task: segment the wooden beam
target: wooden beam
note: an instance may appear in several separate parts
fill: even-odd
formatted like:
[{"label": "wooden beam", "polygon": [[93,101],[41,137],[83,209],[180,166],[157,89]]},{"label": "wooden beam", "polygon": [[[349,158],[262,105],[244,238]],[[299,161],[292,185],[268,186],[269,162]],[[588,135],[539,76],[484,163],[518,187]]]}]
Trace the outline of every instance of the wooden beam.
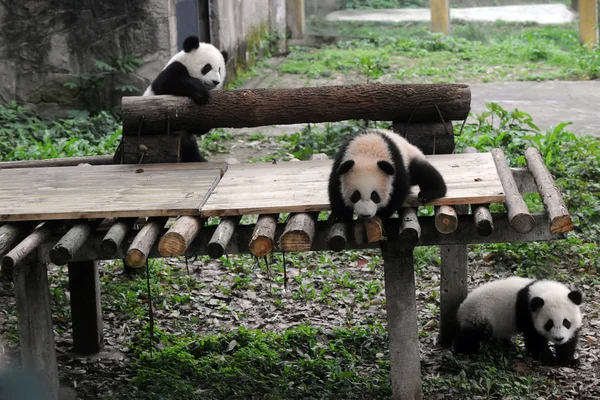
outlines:
[{"label": "wooden beam", "polygon": [[170,257],[183,255],[190,244],[195,238],[201,230],[203,224],[199,217],[187,216],[180,216],[166,234],[161,237],[158,245],[159,251],[163,257]]},{"label": "wooden beam", "polygon": [[68,266],[70,301],[72,319],[73,339],[73,352],[87,355],[98,353],[103,347],[103,327],[101,299],[98,265],[98,261],[86,261],[84,262],[69,262]]},{"label": "wooden beam", "polygon": [[112,155],[107,156],[96,156],[74,157],[37,160],[14,161],[0,162],[0,169],[31,168],[51,167],[72,166],[76,166],[80,164],[101,165],[109,165],[114,164]]},{"label": "wooden beam", "polygon": [[251,237],[249,241],[249,247],[250,253],[259,258],[267,255],[272,251],[275,239],[274,239],[277,226],[278,214],[264,214],[259,216]]},{"label": "wooden beam", "polygon": [[155,218],[149,218],[144,225],[144,227],[138,232],[130,246],[125,257],[125,264],[131,268],[139,268],[143,266],[149,256],[151,250],[161,234],[167,220],[167,218],[159,217]]},{"label": "wooden beam", "polygon": [[404,245],[412,246],[416,246],[418,244],[421,233],[421,229],[417,215],[417,208],[403,208],[401,212],[401,218],[399,235],[400,239]]},{"label": "wooden beam", "polygon": [[316,214],[300,213],[290,216],[285,229],[280,238],[280,248],[284,251],[307,251],[311,250],[315,232]]},{"label": "wooden beam", "polygon": [[448,122],[444,123],[440,122],[433,123],[429,122],[419,123],[405,123],[393,122],[393,130],[408,140],[412,144],[420,148],[426,154],[451,154],[455,147],[455,145],[452,122]]},{"label": "wooden beam", "polygon": [[382,253],[384,261],[384,269],[386,304],[390,357],[390,371],[392,386],[392,399],[401,400],[418,400],[422,399],[421,375],[417,315],[415,291],[414,263],[412,248],[405,248],[398,240],[387,241],[382,242]]},{"label": "wooden beam", "polygon": [[207,246],[207,251],[210,257],[214,259],[219,258],[225,254],[228,245],[241,219],[240,215],[235,217],[227,217],[222,219],[212,236]]},{"label": "wooden beam", "polygon": [[40,225],[2,258],[2,268],[11,269],[20,262],[31,254],[39,246],[50,237],[60,224],[60,221],[49,221],[51,222],[46,222]]},{"label": "wooden beam", "polygon": [[478,233],[482,236],[489,236],[494,230],[493,219],[490,211],[488,205],[472,205],[473,212],[473,216]]},{"label": "wooden beam", "polygon": [[430,0],[431,24],[431,31],[434,33],[442,33],[446,35],[450,34],[450,13],[449,0]]},{"label": "wooden beam", "polygon": [[586,45],[591,50],[598,42],[598,4],[597,0],[579,0],[578,4],[579,12],[579,33],[580,43]]},{"label": "wooden beam", "polygon": [[[418,222],[421,227],[421,234],[417,246],[451,245],[464,244],[543,241],[563,238],[562,234],[553,235],[548,228],[548,219],[546,213],[533,214],[535,228],[527,234],[516,234],[511,227],[505,214],[492,214],[495,231],[490,235],[485,237],[478,234],[472,215],[458,215],[459,225],[455,232],[448,234],[442,234],[436,230],[434,217],[419,217]],[[128,249],[127,243],[133,241],[138,231],[132,231],[114,254],[108,257],[103,254],[100,247],[104,233],[94,233],[90,238],[75,255],[73,261],[124,259]],[[229,254],[250,254],[249,243],[256,225],[239,225],[228,247]],[[315,230],[311,251],[331,250],[328,244],[330,225],[327,221],[316,221]],[[217,227],[209,226],[204,228],[202,232],[190,246],[187,252],[188,256],[201,255],[208,255],[206,245]],[[38,250],[42,262],[49,262],[48,252],[63,235],[55,235],[44,242]],[[371,249],[380,247],[380,242],[357,244],[353,237],[349,234],[346,249]],[[398,218],[391,218],[384,222],[384,228],[386,232],[400,231],[400,224]],[[156,243],[151,248],[148,255],[149,259],[161,257]],[[274,238],[280,237],[285,228],[285,224],[277,224]],[[160,234],[166,233],[168,229],[163,229]]]},{"label": "wooden beam", "polygon": [[567,232],[574,229],[568,207],[566,205],[559,189],[556,185],[552,176],[544,164],[542,157],[538,149],[531,147],[524,152],[528,167],[534,177],[545,208],[549,216],[550,222],[550,229],[552,233]]},{"label": "wooden beam", "polygon": [[534,221],[530,212],[518,189],[516,182],[513,176],[503,151],[500,149],[492,149],[491,151],[506,197],[505,202],[508,213],[508,217],[514,230],[520,233],[526,233],[531,231],[534,227]]},{"label": "wooden beam", "polygon": [[435,213],[436,229],[441,233],[447,234],[453,232],[457,229],[458,225],[458,220],[456,212],[455,207],[446,205],[442,205],[435,208]]},{"label": "wooden beam", "polygon": [[100,224],[102,220],[97,220],[95,221],[85,221],[77,223],[69,229],[69,230],[50,252],[50,258],[55,265],[63,265],[69,262],[73,257],[74,253],[78,251],[92,233]]},{"label": "wooden beam", "polygon": [[121,218],[117,219],[113,225],[111,226],[102,240],[101,249],[105,256],[109,257],[113,255],[121,245],[127,234],[133,227],[133,226],[138,219],[137,217],[133,217],[129,218]]},{"label": "wooden beam", "polygon": [[49,400],[59,400],[59,381],[50,303],[50,296],[46,264],[39,263],[35,256],[24,259],[15,266],[14,285],[19,327],[19,338],[22,367],[37,374],[42,380],[49,390]]},{"label": "wooden beam", "polygon": [[211,101],[199,107],[189,98],[165,95],[157,96],[127,96],[122,99],[124,135],[138,135],[140,120],[144,117],[144,128],[140,134],[164,134],[167,130],[167,123],[170,122],[171,131],[186,130],[207,130],[219,127],[241,128],[281,124],[329,122],[357,119],[404,122],[423,122],[440,119],[438,109],[445,121],[466,119],[470,110],[471,92],[467,84],[364,84],[358,85],[294,88],[290,89],[242,89],[212,92]]},{"label": "wooden beam", "polygon": [[346,248],[347,238],[347,224],[342,222],[337,222],[331,226],[327,240],[329,246],[332,250],[337,252],[342,251]]}]

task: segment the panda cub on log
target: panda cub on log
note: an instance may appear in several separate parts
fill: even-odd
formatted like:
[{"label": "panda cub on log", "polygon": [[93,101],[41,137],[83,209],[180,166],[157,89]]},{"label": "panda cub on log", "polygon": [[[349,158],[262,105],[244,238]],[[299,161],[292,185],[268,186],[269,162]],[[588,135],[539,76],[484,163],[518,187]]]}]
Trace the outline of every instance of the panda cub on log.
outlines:
[{"label": "panda cub on log", "polygon": [[[582,302],[582,293],[578,290],[572,290],[562,283],[549,280],[537,280],[519,277],[512,277],[487,283],[473,290],[461,304],[457,312],[458,331],[454,339],[455,350],[460,353],[468,354],[477,353],[486,330],[490,329],[494,337],[509,343],[512,337],[519,333],[523,333],[526,349],[532,357],[546,365],[576,366],[580,363],[574,356],[582,323],[582,315],[579,307]],[[548,342],[554,343],[555,356],[549,348]]]},{"label": "panda cub on log", "polygon": [[[198,105],[206,104],[210,99],[210,91],[222,88],[226,75],[226,64],[229,54],[225,51],[221,51],[211,44],[200,42],[198,36],[188,36],[183,43],[183,49],[172,57],[164,68],[146,90],[142,96],[169,95],[189,97]],[[181,131],[181,162],[206,162],[207,160],[201,155],[198,147],[196,135],[203,135],[208,131]]]},{"label": "panda cub on log", "polygon": [[354,212],[360,219],[369,219],[376,215],[382,218],[387,218],[401,208],[408,195],[412,185],[418,184],[420,188],[418,196],[420,201],[425,203],[446,195],[446,184],[439,171],[428,162],[419,148],[411,144],[401,136],[392,131],[381,129],[365,129],[342,146],[335,158],[330,175],[328,191],[331,209],[330,223],[341,221],[348,222],[352,220]]}]

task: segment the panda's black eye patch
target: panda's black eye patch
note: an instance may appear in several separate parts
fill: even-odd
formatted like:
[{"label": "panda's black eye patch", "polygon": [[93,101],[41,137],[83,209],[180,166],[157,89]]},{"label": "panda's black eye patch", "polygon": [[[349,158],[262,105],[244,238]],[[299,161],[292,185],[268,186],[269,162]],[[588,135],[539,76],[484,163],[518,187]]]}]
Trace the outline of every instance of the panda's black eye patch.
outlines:
[{"label": "panda's black eye patch", "polygon": [[206,64],[201,71],[202,74],[205,75],[211,71],[212,69],[212,68],[211,64]]},{"label": "panda's black eye patch", "polygon": [[361,195],[359,191],[357,189],[352,195],[350,199],[352,203],[356,203],[357,202],[361,199]]},{"label": "panda's black eye patch", "polygon": [[381,199],[379,195],[376,191],[373,191],[371,194],[371,200],[375,203],[377,204],[380,203]]},{"label": "panda's black eye patch", "polygon": [[566,329],[570,329],[571,325],[571,323],[568,319],[564,319],[563,321],[563,325]]},{"label": "panda's black eye patch", "polygon": [[550,331],[554,326],[554,324],[552,320],[548,320],[546,324],[545,323],[544,328],[546,331]]}]

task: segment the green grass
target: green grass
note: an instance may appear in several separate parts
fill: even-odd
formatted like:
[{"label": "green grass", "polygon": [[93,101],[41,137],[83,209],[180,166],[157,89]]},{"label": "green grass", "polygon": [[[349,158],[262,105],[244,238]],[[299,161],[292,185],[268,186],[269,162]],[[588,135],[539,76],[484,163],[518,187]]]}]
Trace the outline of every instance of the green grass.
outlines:
[{"label": "green grass", "polygon": [[351,71],[367,79],[377,79],[385,75],[387,81],[417,82],[428,83],[471,81],[511,81],[568,79],[585,80],[598,78],[600,74],[600,49],[588,50],[579,44],[576,26],[544,27],[526,25],[482,24],[456,25],[451,36],[429,33],[429,26],[423,24],[345,23],[313,22],[312,34],[363,37],[317,48],[294,48],[287,60],[279,66],[279,72],[303,74],[310,78],[328,77],[333,73],[347,73]]}]

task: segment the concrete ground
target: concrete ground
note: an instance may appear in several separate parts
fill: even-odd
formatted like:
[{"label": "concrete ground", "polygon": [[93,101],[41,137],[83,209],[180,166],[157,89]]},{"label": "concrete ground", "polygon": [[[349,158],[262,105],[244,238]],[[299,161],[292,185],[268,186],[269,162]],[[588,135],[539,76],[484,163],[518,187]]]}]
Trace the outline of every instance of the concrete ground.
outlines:
[{"label": "concrete ground", "polygon": [[[561,24],[575,21],[575,13],[563,4],[539,4],[535,5],[517,5],[485,7],[450,8],[450,20],[459,20],[473,22],[494,22],[499,20],[518,23],[531,22],[542,24]],[[326,19],[330,21],[371,21],[394,22],[430,22],[430,8],[415,8],[413,9],[392,9],[370,10],[342,10],[333,12],[327,15]]]}]

